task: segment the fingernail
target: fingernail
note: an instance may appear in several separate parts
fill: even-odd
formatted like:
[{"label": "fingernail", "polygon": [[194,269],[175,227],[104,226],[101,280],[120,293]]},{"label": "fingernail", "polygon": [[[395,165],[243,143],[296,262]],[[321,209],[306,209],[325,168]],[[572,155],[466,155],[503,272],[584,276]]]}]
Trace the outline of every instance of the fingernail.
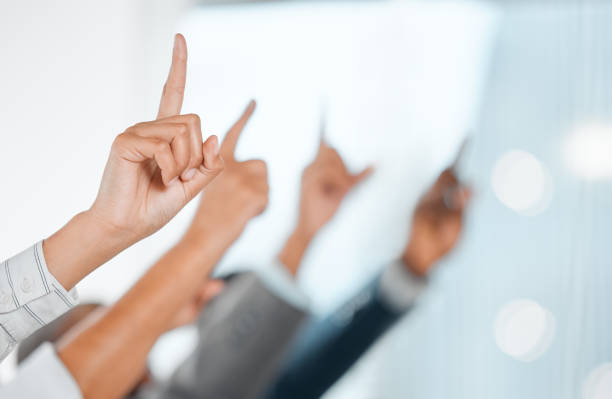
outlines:
[{"label": "fingernail", "polygon": [[178,34],[175,34],[174,39],[173,50],[176,50],[178,39]]},{"label": "fingernail", "polygon": [[196,169],[190,169],[185,172],[181,176],[184,181],[188,181],[192,179],[195,175],[196,171]]}]

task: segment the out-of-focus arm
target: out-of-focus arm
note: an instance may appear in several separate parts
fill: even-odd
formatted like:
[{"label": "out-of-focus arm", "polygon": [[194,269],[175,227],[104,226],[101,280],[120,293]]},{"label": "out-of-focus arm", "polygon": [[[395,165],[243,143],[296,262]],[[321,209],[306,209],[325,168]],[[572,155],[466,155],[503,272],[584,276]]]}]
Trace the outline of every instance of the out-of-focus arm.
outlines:
[{"label": "out-of-focus arm", "polygon": [[229,246],[239,237],[249,220],[258,215],[266,208],[268,199],[267,170],[264,161],[254,160],[239,162],[234,159],[234,151],[238,139],[256,104],[252,102],[226,135],[219,152],[225,162],[225,172],[204,190],[199,208],[185,237],[169,251],[112,307],[98,320],[85,330],[67,339],[58,345],[58,354],[79,385],[85,398],[117,399],[128,393],[143,373],[148,353],[160,335],[174,326],[175,316],[183,306],[191,301]]},{"label": "out-of-focus arm", "polygon": [[127,393],[140,378],[144,370],[148,353],[158,337],[172,326],[176,312],[193,297],[227,248],[229,244],[212,237],[196,241],[184,240],[173,248],[152,267],[127,293],[96,322],[77,336],[69,337],[58,346],[59,357],[77,382],[85,398],[117,398]]},{"label": "out-of-focus arm", "polygon": [[297,340],[279,377],[265,397],[271,399],[292,397],[297,399],[318,398],[326,391],[349,369],[357,362],[365,352],[405,314],[412,308],[419,295],[426,287],[426,280],[411,273],[399,260],[386,266],[381,275],[371,282],[328,317],[322,320],[314,321],[304,329]]}]

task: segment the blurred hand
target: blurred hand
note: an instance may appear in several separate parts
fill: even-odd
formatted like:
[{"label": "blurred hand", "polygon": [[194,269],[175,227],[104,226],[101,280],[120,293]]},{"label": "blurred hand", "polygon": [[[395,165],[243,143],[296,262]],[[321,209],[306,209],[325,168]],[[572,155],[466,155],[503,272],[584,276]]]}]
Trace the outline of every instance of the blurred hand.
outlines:
[{"label": "blurred hand", "polygon": [[373,168],[369,167],[359,173],[351,174],[346,168],[342,159],[336,151],[321,140],[318,153],[314,161],[303,171],[298,223],[294,231],[289,238],[278,257],[290,274],[296,276],[303,256],[310,242],[316,233],[331,219],[338,209],[342,201],[351,189],[371,174]]},{"label": "blurred hand", "polygon": [[248,160],[240,163],[235,159],[234,154],[237,142],[245,126],[255,109],[255,102],[251,101],[246,109],[236,123],[230,128],[221,146],[220,152],[226,167],[219,177],[204,190],[199,208],[186,237],[193,237],[197,240],[203,237],[222,240],[221,245],[228,245],[238,238],[249,220],[263,212],[267,206],[268,198],[267,168],[265,162],[260,160]]},{"label": "blurred hand", "polygon": [[163,91],[157,120],[137,124],[129,128],[115,139],[104,173],[98,195],[90,211],[95,218],[132,243],[155,232],[169,221],[223,169],[223,163],[218,154],[218,138],[212,135],[203,143],[199,116],[192,114],[179,116],[182,105],[186,75],[187,48],[184,38],[179,34],[175,38],[171,69]]},{"label": "blurred hand", "polygon": [[309,237],[312,237],[331,219],[338,209],[342,201],[351,189],[371,174],[373,168],[369,167],[359,173],[351,174],[347,169],[340,155],[331,147],[321,140],[317,155],[313,162],[303,171],[302,180],[299,216],[297,229]]},{"label": "blurred hand", "polygon": [[170,329],[173,329],[190,324],[196,321],[204,307],[224,289],[224,284],[223,280],[206,280],[193,298],[175,313],[175,317],[171,323]]},{"label": "blurred hand", "polygon": [[425,194],[418,203],[414,212],[413,216],[410,240],[404,251],[402,258],[407,267],[416,274],[422,276],[426,275],[435,263],[453,249],[463,228],[463,215],[471,196],[471,191],[460,184],[452,169],[446,169],[438,178],[432,187]]}]

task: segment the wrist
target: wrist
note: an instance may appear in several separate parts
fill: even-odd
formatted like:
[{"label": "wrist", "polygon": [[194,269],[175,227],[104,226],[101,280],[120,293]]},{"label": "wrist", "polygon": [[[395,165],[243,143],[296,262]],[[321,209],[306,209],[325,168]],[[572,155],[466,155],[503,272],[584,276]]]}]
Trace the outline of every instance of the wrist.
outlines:
[{"label": "wrist", "polygon": [[402,255],[401,260],[407,270],[419,277],[425,277],[428,273],[432,266],[434,262],[419,254],[419,252],[409,245],[408,246]]},{"label": "wrist", "polygon": [[86,211],[78,214],[59,230],[43,241],[43,251],[47,265],[52,275],[68,290],[72,289],[79,281],[91,272],[129,246],[130,242],[125,234],[117,231],[103,222],[90,211]]},{"label": "wrist", "polygon": [[293,231],[290,237],[297,243],[303,246],[307,247],[310,243],[316,234],[316,231],[311,230],[298,225]]},{"label": "wrist", "polygon": [[297,275],[301,261],[314,235],[309,233],[309,232],[298,227],[293,231],[279,255],[278,258],[286,268],[293,276]]}]

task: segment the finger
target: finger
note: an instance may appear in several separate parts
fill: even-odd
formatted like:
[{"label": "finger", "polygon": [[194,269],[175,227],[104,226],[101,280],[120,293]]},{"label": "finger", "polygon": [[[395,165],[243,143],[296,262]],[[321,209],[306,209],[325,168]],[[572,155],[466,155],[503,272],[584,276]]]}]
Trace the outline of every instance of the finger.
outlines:
[{"label": "finger", "polygon": [[200,117],[196,114],[185,114],[183,115],[175,115],[153,121],[139,123],[129,128],[128,130],[144,137],[157,137],[166,139],[168,141],[172,141],[173,137],[178,134],[175,128],[186,129],[184,128],[192,129],[201,135],[201,122]]},{"label": "finger", "polygon": [[124,133],[118,136],[113,145],[113,151],[116,151],[118,155],[132,162],[143,162],[150,159],[154,160],[161,170],[162,181],[166,185],[171,184],[178,175],[178,170],[172,150],[168,142],[158,138],[141,137],[137,135]]},{"label": "finger", "polygon": [[191,180],[183,183],[189,201],[193,198],[217,176],[220,174],[224,167],[224,162],[219,153],[219,142],[217,136],[212,135],[202,144],[203,158],[204,160]]},{"label": "finger", "polygon": [[127,130],[127,132],[135,134],[142,137],[160,138],[170,143],[177,135],[186,134],[189,128],[188,124],[177,120],[176,122],[163,120],[165,122],[156,123],[148,122],[135,125]]},{"label": "finger", "polygon": [[350,175],[343,160],[339,153],[334,148],[329,146],[326,143],[324,147],[321,148],[320,156],[318,157],[317,161],[328,165],[338,169],[347,175]]},{"label": "finger", "polygon": [[453,186],[457,185],[459,181],[454,172],[452,168],[447,168],[440,174],[434,185],[437,189],[442,189],[446,187]]},{"label": "finger", "polygon": [[256,103],[254,100],[251,100],[246,108],[240,117],[235,123],[229,130],[226,135],[223,141],[221,148],[221,154],[223,158],[229,161],[234,159],[234,154],[237,142],[245,126],[253,113],[255,109]]},{"label": "finger", "polygon": [[363,170],[359,173],[351,176],[352,184],[353,186],[358,184],[367,178],[373,173],[374,169],[372,166],[368,166]]},{"label": "finger", "polygon": [[144,137],[155,137],[164,139],[172,143],[172,147],[181,173],[181,178],[184,182],[190,180],[203,160],[202,149],[202,139],[201,122],[199,116],[195,114],[188,114],[184,115],[178,115],[161,119],[156,121],[140,123],[130,128],[129,131]]},{"label": "finger", "polygon": [[[200,118],[196,114],[191,123],[190,135],[191,145],[190,144],[191,154],[187,173],[191,172],[195,173],[199,167],[203,162],[203,149],[202,144],[203,144],[201,124]],[[184,176],[187,178],[190,176]]]},{"label": "finger", "polygon": [[463,186],[456,192],[456,198],[455,200],[457,204],[458,204],[460,209],[465,209],[469,204],[471,200],[473,193],[471,189],[467,187]]},{"label": "finger", "polygon": [[471,197],[471,190],[465,187],[461,186],[448,187],[444,192],[442,200],[445,207],[450,210],[457,211],[462,211],[468,204]]},{"label": "finger", "polygon": [[330,151],[334,151],[333,149],[322,136],[319,142],[319,146],[317,154],[316,159],[320,159],[325,157],[328,153]]},{"label": "finger", "polygon": [[180,34],[175,34],[174,45],[172,57],[172,62],[167,80],[164,86],[157,117],[158,119],[179,114],[182,106],[186,81],[187,49],[184,37]]},{"label": "finger", "polygon": [[331,148],[327,142],[323,134],[321,134],[319,142],[319,151],[320,151]]},{"label": "finger", "polygon": [[204,305],[221,293],[225,286],[224,280],[215,279],[213,280],[209,280],[204,284],[199,293],[199,301],[200,307]]},{"label": "finger", "polygon": [[188,144],[188,156],[187,163],[184,170],[181,175],[181,180],[186,181],[192,179],[200,165],[202,164],[203,160],[202,134],[201,127],[201,122],[199,116],[195,114],[189,114],[183,116],[188,126],[188,132],[187,136]]},{"label": "finger", "polygon": [[[138,124],[128,129],[128,132],[142,137],[155,138],[166,141],[170,144],[179,174],[184,181],[189,180],[190,176],[185,176],[190,169],[189,165],[192,155],[192,136],[197,134],[187,122],[186,118],[179,119],[174,117],[174,121],[185,121],[180,123],[166,122],[167,119],[160,123],[144,123]],[[201,146],[199,143],[196,148],[201,152]]]},{"label": "finger", "polygon": [[202,145],[203,161],[199,168],[203,173],[206,170],[214,170],[223,167],[223,160],[219,154],[219,138],[215,135],[211,135]]}]

